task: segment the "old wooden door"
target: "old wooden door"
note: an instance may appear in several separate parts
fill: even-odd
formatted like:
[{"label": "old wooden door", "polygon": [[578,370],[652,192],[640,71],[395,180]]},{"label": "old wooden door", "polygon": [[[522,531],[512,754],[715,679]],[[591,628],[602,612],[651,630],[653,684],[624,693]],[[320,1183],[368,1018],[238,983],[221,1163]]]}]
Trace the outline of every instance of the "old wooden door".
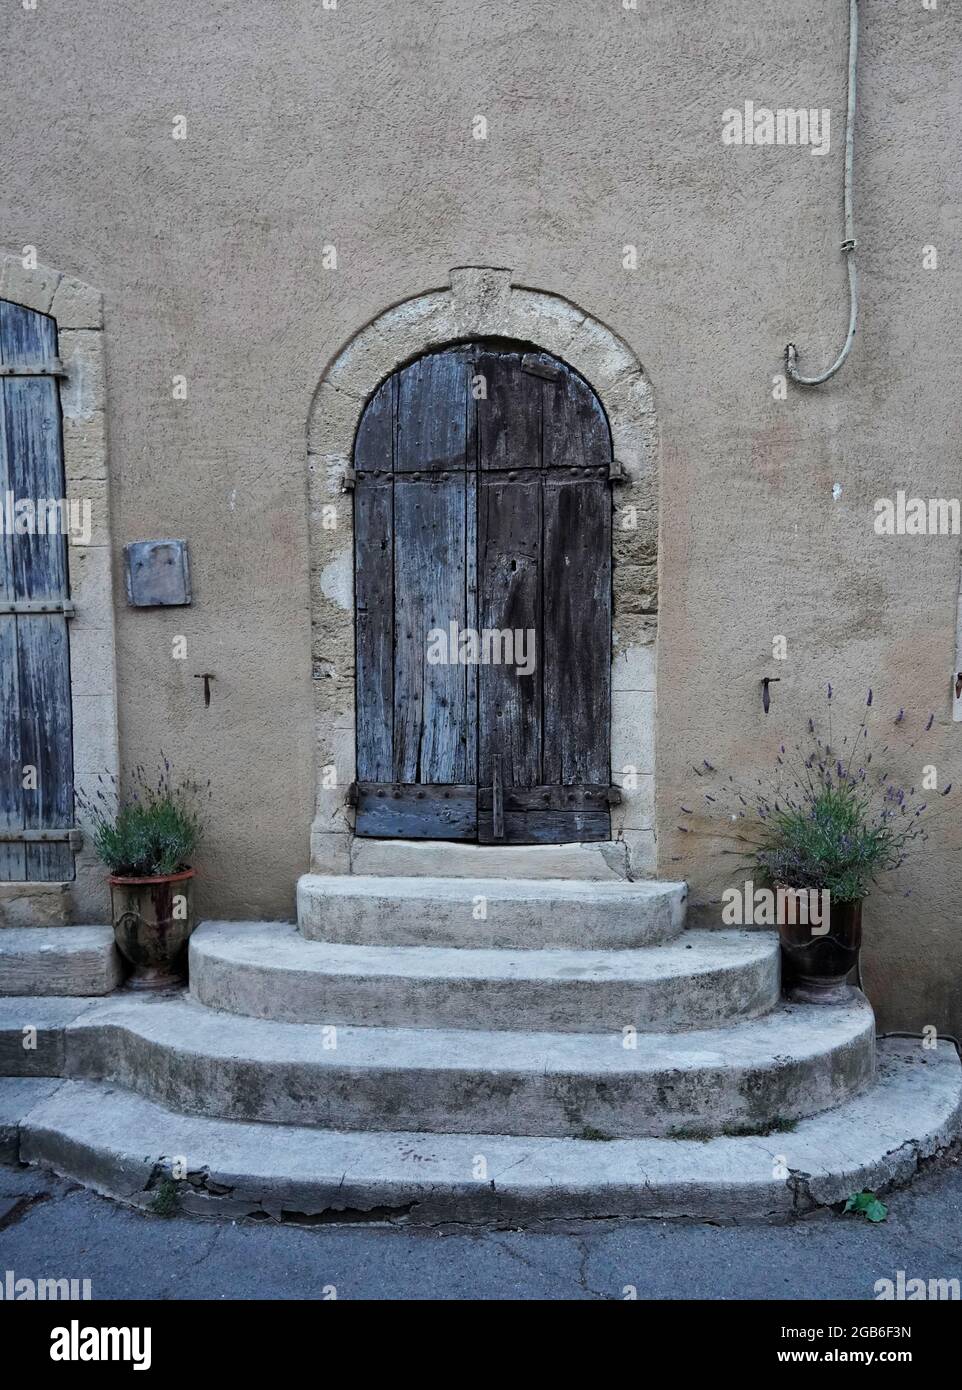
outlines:
[{"label": "old wooden door", "polygon": [[513,344],[491,341],[460,345],[422,357],[384,381],[365,409],[355,445],[357,756],[357,834],[375,836],[524,843],[604,839],[609,837],[611,585],[610,432],[600,403],[584,380],[558,360]]},{"label": "old wooden door", "polygon": [[70,832],[73,825],[73,784],[69,654],[66,619],[70,610],[62,500],[65,492],[59,394],[56,324],[47,316],[0,300],[0,572],[0,880],[56,881],[75,877]]}]

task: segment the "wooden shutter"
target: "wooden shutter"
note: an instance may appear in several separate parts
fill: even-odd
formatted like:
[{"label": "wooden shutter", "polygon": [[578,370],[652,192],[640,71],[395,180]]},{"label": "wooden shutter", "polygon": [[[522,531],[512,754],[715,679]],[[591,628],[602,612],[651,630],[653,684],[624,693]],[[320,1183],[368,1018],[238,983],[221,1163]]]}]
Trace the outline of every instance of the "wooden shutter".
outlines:
[{"label": "wooden shutter", "polygon": [[[6,524],[0,539],[0,880],[56,881],[74,878],[73,851],[66,837],[73,826],[73,770],[68,637],[65,614],[69,606],[66,539],[59,525],[52,534],[10,534]],[[9,513],[11,500],[64,499],[65,492],[59,396],[56,327],[52,318],[0,300],[0,501]],[[29,768],[36,768],[36,788],[30,784]]]}]

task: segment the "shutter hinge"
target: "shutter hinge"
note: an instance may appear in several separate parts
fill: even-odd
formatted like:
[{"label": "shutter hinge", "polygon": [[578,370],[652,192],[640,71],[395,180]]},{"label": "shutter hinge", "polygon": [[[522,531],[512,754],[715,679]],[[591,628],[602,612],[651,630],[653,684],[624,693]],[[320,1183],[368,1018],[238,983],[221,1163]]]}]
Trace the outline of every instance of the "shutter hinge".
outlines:
[{"label": "shutter hinge", "polygon": [[622,789],[618,786],[613,785],[608,788],[606,795],[606,801],[609,806],[621,805],[623,801]]},{"label": "shutter hinge", "polygon": [[357,473],[353,467],[346,467],[341,478],[341,492],[344,493],[355,490],[357,478]]},{"label": "shutter hinge", "polygon": [[83,832],[78,826],[66,829],[54,830],[24,830],[14,831],[8,830],[0,831],[0,843],[21,843],[25,844],[44,843],[67,843],[72,850],[79,850],[83,844]]},{"label": "shutter hinge", "polygon": [[629,481],[629,475],[623,463],[619,459],[613,458],[609,464],[608,477],[609,481],[622,483]]},{"label": "shutter hinge", "polygon": [[355,780],[347,788],[345,796],[346,805],[353,807],[357,807],[359,798],[359,791],[358,784]]},{"label": "shutter hinge", "polygon": [[60,358],[53,358],[45,361],[18,365],[0,365],[0,377],[66,377],[67,373]]},{"label": "shutter hinge", "polygon": [[536,354],[524,354],[521,361],[521,366],[523,371],[541,378],[554,381],[559,380],[562,375],[561,369],[543,361]]},{"label": "shutter hinge", "polygon": [[0,616],[9,615],[33,615],[52,614],[61,615],[68,619],[76,616],[76,609],[73,600],[18,600],[14,601],[0,600]]}]

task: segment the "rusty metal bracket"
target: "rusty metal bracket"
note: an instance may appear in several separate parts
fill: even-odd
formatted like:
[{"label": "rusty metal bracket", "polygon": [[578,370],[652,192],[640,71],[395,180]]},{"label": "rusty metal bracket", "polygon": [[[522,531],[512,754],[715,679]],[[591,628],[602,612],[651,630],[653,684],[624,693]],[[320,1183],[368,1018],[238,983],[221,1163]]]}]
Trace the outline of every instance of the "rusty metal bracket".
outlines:
[{"label": "rusty metal bracket", "polygon": [[521,361],[521,368],[526,373],[531,374],[546,380],[556,381],[562,378],[562,372],[560,368],[551,365],[540,360],[536,354],[524,354]]},{"label": "rusty metal bracket", "polygon": [[79,850],[83,843],[83,833],[79,826],[57,830],[0,830],[0,843],[67,843],[72,850]]},{"label": "rusty metal bracket", "polygon": [[19,365],[0,365],[0,377],[66,377],[67,373],[62,362],[59,358],[53,358],[46,361]]},{"label": "rusty metal bracket", "polygon": [[31,615],[54,614],[61,615],[68,619],[76,616],[76,609],[73,600],[18,600],[14,601],[0,600],[0,616],[7,615]]}]

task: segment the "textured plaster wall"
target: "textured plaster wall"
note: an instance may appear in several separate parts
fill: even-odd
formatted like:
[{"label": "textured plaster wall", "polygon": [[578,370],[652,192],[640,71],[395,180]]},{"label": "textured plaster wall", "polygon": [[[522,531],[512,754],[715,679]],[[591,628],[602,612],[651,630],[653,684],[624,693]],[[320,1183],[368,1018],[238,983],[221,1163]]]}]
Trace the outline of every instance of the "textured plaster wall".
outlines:
[{"label": "textured plaster wall", "polygon": [[[203,907],[226,915],[289,915],[314,809],[305,420],[323,367],[359,327],[399,300],[444,285],[452,265],[511,266],[516,283],[567,297],[630,343],[653,384],[662,436],[658,771],[659,872],[690,878],[695,902],[711,902],[732,873],[697,840],[676,833],[676,805],[691,792],[685,765],[705,757],[746,774],[769,763],[788,715],[803,717],[827,679],[856,716],[869,683],[882,710],[936,711],[929,760],[951,775],[961,748],[949,701],[959,577],[959,538],[875,538],[871,504],[902,486],[925,497],[959,495],[960,105],[955,65],[961,17],[947,0],[932,14],[914,0],[864,4],[856,191],[864,313],[851,365],[822,391],[773,402],[770,385],[786,340],[797,339],[805,371],[835,357],[846,316],[839,213],[847,10],[844,0],[638,1],[527,0],[421,0],[260,3],[39,0],[35,11],[4,5],[2,245],[36,244],[40,261],[104,290],[113,541],[182,534],[191,540],[195,603],[188,611],[117,611],[122,753],[129,761],[161,748],[214,781]],[[902,884],[913,896],[878,892],[867,911],[866,980],[885,1025],[962,1024],[962,827],[950,818]],[[832,153],[721,146],[721,113],[748,100],[832,108]],[[779,675],[767,720],[758,695],[762,675]],[[170,659],[173,635],[189,637],[188,661]],[[772,664],[775,633],[788,636],[789,660]],[[210,710],[194,672],[215,672]],[[939,247],[939,270],[922,270],[923,246]],[[171,377],[187,377],[188,401],[171,399]],[[622,269],[624,245],[638,247],[638,269]],[[476,115],[488,118],[487,141],[471,138]],[[187,140],[171,139],[175,116],[187,116]],[[337,245],[337,270],[321,266],[327,244]]]}]

